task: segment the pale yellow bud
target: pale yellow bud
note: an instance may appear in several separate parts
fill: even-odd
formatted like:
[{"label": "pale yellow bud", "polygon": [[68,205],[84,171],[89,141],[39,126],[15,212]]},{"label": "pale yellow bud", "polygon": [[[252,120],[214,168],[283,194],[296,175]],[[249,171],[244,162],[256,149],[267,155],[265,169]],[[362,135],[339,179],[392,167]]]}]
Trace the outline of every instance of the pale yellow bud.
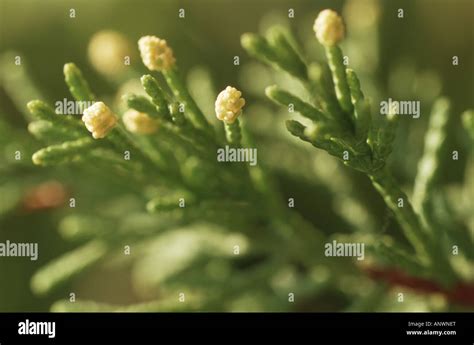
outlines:
[{"label": "pale yellow bud", "polygon": [[155,36],[144,36],[139,39],[138,44],[142,60],[146,67],[150,70],[160,71],[167,70],[171,69],[175,64],[175,60],[172,49],[168,46],[166,40],[161,39]]},{"label": "pale yellow bud", "polygon": [[332,10],[327,9],[320,12],[316,20],[315,21],[313,29],[314,29],[317,38],[320,43],[326,46],[331,46],[335,45],[341,41],[344,37],[345,32],[343,23],[342,19],[336,12]]},{"label": "pale yellow bud", "polygon": [[96,102],[91,106],[83,111],[82,120],[89,132],[91,132],[94,139],[104,138],[110,130],[113,129],[117,122],[117,118],[109,108],[102,102]]},{"label": "pale yellow bud", "polygon": [[121,73],[127,65],[127,56],[129,60],[133,52],[130,42],[122,35],[116,31],[108,30],[100,31],[93,35],[88,46],[88,56],[91,63],[97,71],[109,76],[113,76],[117,73]]},{"label": "pale yellow bud", "polygon": [[228,86],[227,85],[226,89],[219,93],[216,100],[215,105],[215,109],[216,115],[218,119],[225,122],[229,124],[234,122],[241,113],[242,109],[245,104],[245,99],[241,98],[242,93],[234,87]]},{"label": "pale yellow bud", "polygon": [[133,133],[142,134],[151,134],[157,131],[158,127],[157,121],[153,119],[145,113],[139,112],[133,109],[131,109],[124,113],[123,118],[123,122],[127,130]]}]

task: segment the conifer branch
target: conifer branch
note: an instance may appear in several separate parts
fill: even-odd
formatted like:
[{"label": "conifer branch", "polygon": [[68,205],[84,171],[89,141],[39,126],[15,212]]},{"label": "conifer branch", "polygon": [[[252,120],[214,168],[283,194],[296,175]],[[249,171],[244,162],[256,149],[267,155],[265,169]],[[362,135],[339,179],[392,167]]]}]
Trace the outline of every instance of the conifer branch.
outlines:
[{"label": "conifer branch", "polygon": [[[314,29],[318,40],[324,47],[330,71],[330,78],[321,64],[310,64],[308,71],[309,82],[304,82],[304,78],[294,72],[288,59],[293,59],[295,64],[299,64],[300,59],[289,53],[281,53],[287,50],[287,45],[280,39],[273,38],[272,45],[260,36],[249,34],[242,35],[242,45],[251,56],[300,78],[310,94],[317,93],[314,104],[307,103],[275,86],[266,89],[267,96],[272,100],[287,107],[291,104],[298,113],[312,121],[312,126],[306,126],[294,120],[286,120],[286,127],[291,134],[338,158],[345,164],[366,174],[395,216],[403,231],[404,235],[413,248],[417,256],[417,264],[409,260],[411,253],[404,249],[391,251],[384,247],[380,247],[387,256],[394,258],[393,263],[400,260],[402,266],[413,271],[426,269],[429,276],[445,284],[449,284],[458,279],[450,266],[447,255],[438,255],[442,247],[439,239],[440,233],[435,230],[436,236],[426,229],[432,226],[423,220],[428,215],[421,217],[416,213],[407,196],[400,188],[386,166],[387,159],[393,148],[393,144],[396,136],[397,116],[391,113],[379,121],[374,121],[371,115],[370,105],[363,92],[358,78],[354,70],[345,68],[342,50],[337,44],[344,38],[344,27],[341,18],[332,10],[323,10],[315,21]],[[420,174],[417,178],[414,198],[416,207],[429,201],[429,191],[433,186],[434,175],[438,170],[441,148],[445,135],[446,111],[439,108],[444,101],[439,101],[435,107],[436,116],[432,119],[432,129],[427,133],[426,155],[420,164]],[[467,128],[471,122],[469,113],[465,113],[463,122]]]}]

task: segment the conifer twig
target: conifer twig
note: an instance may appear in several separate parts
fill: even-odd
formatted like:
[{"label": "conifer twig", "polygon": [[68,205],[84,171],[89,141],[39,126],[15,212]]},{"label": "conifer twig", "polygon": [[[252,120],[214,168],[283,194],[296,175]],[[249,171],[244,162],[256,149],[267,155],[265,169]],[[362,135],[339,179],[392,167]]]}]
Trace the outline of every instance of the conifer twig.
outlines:
[{"label": "conifer twig", "polygon": [[94,101],[95,97],[90,88],[87,82],[80,71],[75,64],[71,63],[64,64],[64,71],[65,81],[69,88],[70,92],[77,101]]},{"label": "conifer twig", "polygon": [[[147,68],[153,71],[158,71],[162,73],[170,89],[178,101],[184,106],[191,121],[195,127],[202,130],[208,135],[213,136],[214,133],[211,126],[201,111],[185,86],[180,76],[172,50],[168,45],[166,41],[154,36],[143,36],[138,43],[142,59]],[[163,109],[163,98],[159,96],[160,92],[157,92],[157,84],[155,85],[149,77],[145,77],[143,81],[157,102],[158,107]]]},{"label": "conifer twig", "polygon": [[[386,165],[387,159],[392,149],[397,127],[397,115],[391,113],[380,121],[373,121],[370,109],[370,104],[362,91],[359,79],[353,69],[346,69],[343,62],[343,54],[338,44],[344,37],[344,26],[338,14],[330,9],[320,12],[314,24],[314,28],[318,41],[324,46],[332,80],[327,75],[323,66],[311,63],[308,70],[309,82],[304,84],[309,93],[318,92],[314,105],[305,102],[275,86],[267,88],[266,93],[270,99],[285,106],[292,105],[297,112],[312,121],[312,125],[306,126],[294,120],[286,120],[286,127],[291,134],[339,158],[345,164],[366,174],[382,197],[387,205],[394,213],[407,239],[416,252],[419,264],[415,269],[426,268],[429,275],[434,277],[443,283],[452,283],[456,278],[446,257],[438,254],[442,247],[438,235],[436,240],[426,229],[427,225],[416,213],[406,195],[398,186]],[[242,38],[242,45],[250,54],[267,63],[294,74],[284,56],[277,51],[285,52],[286,46],[274,38],[272,46],[262,38],[251,34],[245,34]],[[427,197],[425,191],[430,187],[436,164],[432,165],[434,156],[439,156],[439,144],[444,140],[439,136],[444,129],[444,121],[439,121],[440,114],[436,119],[436,128],[429,133],[430,138],[429,160],[422,164],[430,172],[419,179],[416,189],[415,206],[422,200],[426,203]],[[410,255],[402,250],[388,254],[401,258],[406,258]],[[432,143],[433,135],[437,137],[438,144]],[[465,115],[465,123],[469,123],[469,115]],[[293,56],[286,53],[286,58]],[[403,260],[408,265],[409,261]]]}]

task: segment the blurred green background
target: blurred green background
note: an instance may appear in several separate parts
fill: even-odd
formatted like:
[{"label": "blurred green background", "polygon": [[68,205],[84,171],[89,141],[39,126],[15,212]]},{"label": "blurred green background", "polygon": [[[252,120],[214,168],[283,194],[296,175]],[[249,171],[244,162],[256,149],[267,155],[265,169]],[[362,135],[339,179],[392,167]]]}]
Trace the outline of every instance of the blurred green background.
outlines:
[{"label": "blurred green background", "polygon": [[[40,258],[35,262],[19,258],[0,258],[0,311],[30,311],[45,310],[71,289],[64,289],[42,298],[32,295],[29,281],[33,273],[46,262],[74,247],[61,239],[56,230],[61,218],[70,211],[64,206],[35,210],[25,206],[25,197],[44,181],[59,180],[65,187],[66,196],[73,192],[82,204],[93,200],[96,205],[113,197],[111,189],[104,191],[96,189],[101,183],[100,177],[84,175],[79,180],[74,172],[66,168],[38,168],[26,162],[12,162],[11,153],[19,147],[27,154],[42,146],[27,134],[26,104],[14,101],[32,93],[24,86],[11,84],[7,72],[8,56],[20,55],[27,71],[27,76],[44,100],[52,103],[69,97],[63,78],[62,66],[67,62],[75,62],[98,93],[112,97],[117,89],[116,81],[106,78],[95,70],[88,61],[87,50],[90,39],[99,30],[114,30],[120,32],[135,45],[139,37],[150,34],[165,38],[173,48],[181,69],[186,73],[199,65],[209,69],[217,91],[228,85],[241,86],[248,104],[270,105],[264,98],[263,81],[251,74],[255,62],[240,47],[240,35],[246,32],[261,32],[274,23],[284,23],[292,28],[312,59],[322,57],[321,49],[313,38],[312,25],[317,13],[324,8],[333,8],[345,16],[352,13],[352,27],[364,29],[364,22],[369,23],[370,37],[358,37],[348,28],[348,43],[342,44],[350,53],[351,45],[367,44],[376,49],[371,56],[376,61],[355,56],[350,64],[357,71],[361,71],[362,85],[367,85],[369,97],[377,98],[389,94],[395,99],[424,100],[421,120],[403,123],[398,140],[399,146],[393,157],[397,177],[406,185],[412,182],[422,147],[422,134],[426,126],[427,112],[435,95],[444,94],[452,100],[455,116],[473,105],[474,87],[474,29],[473,24],[474,2],[470,0],[434,0],[370,1],[378,9],[374,12],[357,10],[356,1],[272,0],[191,0],[187,1],[113,0],[90,1],[34,0],[0,0],[0,18],[1,40],[0,44],[2,84],[0,89],[1,117],[6,124],[0,133],[2,167],[0,181],[0,240],[39,242]],[[130,303],[136,300],[131,287],[124,283],[127,270],[114,273],[99,270],[73,283],[74,291],[81,291],[82,295],[104,300],[110,303]],[[298,203],[299,211],[327,232],[342,231],[347,222],[339,219],[334,211],[312,207],[315,202],[323,207],[325,195],[316,186],[315,191],[321,199]],[[358,183],[354,188],[372,209],[373,223],[380,227],[386,222],[383,204],[368,182],[354,172],[347,172]],[[463,177],[465,157],[461,157],[461,164],[443,170],[444,184],[460,182]],[[282,178],[282,190],[301,195],[301,201],[307,196],[307,185],[298,186],[294,179],[288,183]],[[147,72],[135,51],[130,64],[141,73]],[[465,136],[453,135],[451,147],[455,148],[465,144]],[[337,295],[327,309],[336,310],[346,299]],[[118,183],[115,189],[117,196],[127,191],[128,186]],[[269,161],[278,160],[279,150],[268,150]],[[257,110],[249,115],[258,126],[259,114]],[[453,122],[453,132],[462,133],[459,123]],[[459,66],[452,66],[453,55],[459,56]],[[404,9],[404,19],[397,18],[398,8]],[[178,18],[179,8],[185,8],[185,18]],[[295,18],[287,19],[289,8],[294,9]],[[233,64],[234,56],[240,56],[240,67]],[[70,9],[75,9],[75,18],[69,18]]]}]

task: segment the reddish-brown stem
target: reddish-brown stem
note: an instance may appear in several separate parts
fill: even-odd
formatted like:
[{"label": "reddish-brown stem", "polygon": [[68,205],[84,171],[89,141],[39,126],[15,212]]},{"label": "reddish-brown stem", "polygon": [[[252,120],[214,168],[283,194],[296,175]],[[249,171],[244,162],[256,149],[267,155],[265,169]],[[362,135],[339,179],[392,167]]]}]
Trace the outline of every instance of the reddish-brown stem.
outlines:
[{"label": "reddish-brown stem", "polygon": [[459,283],[450,288],[446,288],[433,281],[427,279],[411,276],[397,269],[389,268],[367,267],[363,270],[373,279],[379,281],[383,281],[390,286],[400,286],[408,288],[421,293],[439,293],[446,297],[448,301],[457,303],[465,306],[474,306],[474,284],[470,283]]}]

